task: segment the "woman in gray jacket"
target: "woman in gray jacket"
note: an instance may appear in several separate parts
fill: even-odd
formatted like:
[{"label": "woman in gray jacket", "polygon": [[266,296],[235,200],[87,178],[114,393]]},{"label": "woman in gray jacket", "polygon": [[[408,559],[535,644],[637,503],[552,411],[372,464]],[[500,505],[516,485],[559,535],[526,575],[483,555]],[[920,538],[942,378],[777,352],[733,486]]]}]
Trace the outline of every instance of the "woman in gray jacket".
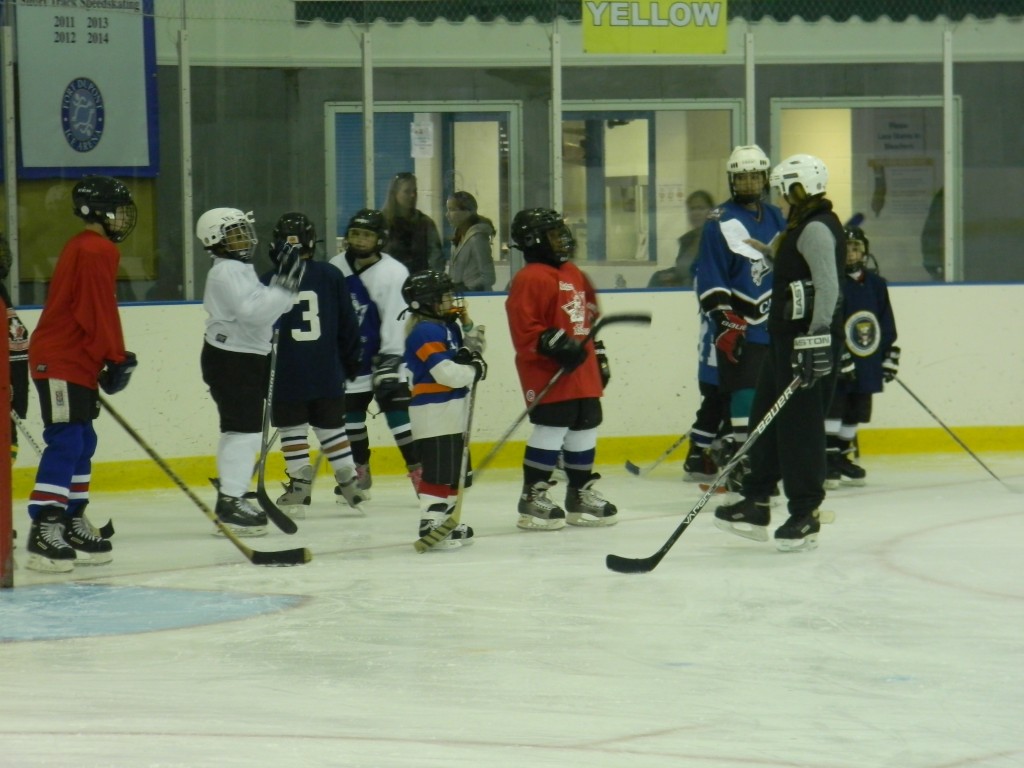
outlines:
[{"label": "woman in gray jacket", "polygon": [[495,230],[491,221],[477,213],[477,203],[472,194],[464,191],[456,191],[448,199],[446,205],[446,216],[454,231],[452,239],[452,253],[449,265],[449,273],[455,291],[491,291],[496,280],[491,243]]}]

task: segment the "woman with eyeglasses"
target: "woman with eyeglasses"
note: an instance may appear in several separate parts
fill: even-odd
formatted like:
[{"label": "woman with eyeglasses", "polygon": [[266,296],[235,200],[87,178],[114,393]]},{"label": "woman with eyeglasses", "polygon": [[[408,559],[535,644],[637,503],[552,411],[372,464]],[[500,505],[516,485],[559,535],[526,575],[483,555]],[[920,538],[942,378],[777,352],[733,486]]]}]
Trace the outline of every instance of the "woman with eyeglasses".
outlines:
[{"label": "woman with eyeglasses", "polygon": [[388,238],[383,251],[405,265],[411,274],[426,270],[445,272],[445,260],[438,228],[433,220],[417,208],[418,189],[416,175],[404,171],[393,178],[382,210],[388,230]]}]

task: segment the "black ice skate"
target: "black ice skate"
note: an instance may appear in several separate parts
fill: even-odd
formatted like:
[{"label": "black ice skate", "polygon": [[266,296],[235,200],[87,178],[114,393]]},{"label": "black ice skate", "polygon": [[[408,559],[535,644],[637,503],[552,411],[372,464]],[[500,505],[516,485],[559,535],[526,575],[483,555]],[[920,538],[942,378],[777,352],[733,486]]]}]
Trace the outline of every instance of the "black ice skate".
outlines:
[{"label": "black ice skate", "polygon": [[63,509],[48,506],[41,509],[32,523],[26,546],[29,556],[25,566],[32,570],[55,573],[69,572],[73,570],[76,559],[75,551],[64,538],[64,526]]},{"label": "black ice skate", "polygon": [[777,549],[784,552],[803,551],[809,551],[817,548],[817,537],[820,530],[820,523],[818,510],[807,515],[796,517],[792,516],[781,526],[775,531],[774,536]]},{"label": "black ice skate", "polygon": [[826,480],[826,488],[834,489],[840,485],[861,486],[866,485],[866,470],[852,461],[847,453],[829,453]]},{"label": "black ice skate", "polygon": [[595,482],[600,479],[600,475],[594,473],[582,488],[568,488],[566,494],[566,504],[567,522],[571,525],[586,527],[611,526],[618,522],[617,507],[604,499],[601,494],[592,487]]},{"label": "black ice skate", "polygon": [[768,526],[770,522],[770,506],[767,500],[755,500],[745,497],[736,502],[719,506],[715,512],[714,523],[718,529],[755,541],[764,542],[768,541]]},{"label": "black ice skate", "polygon": [[548,497],[547,492],[555,483],[540,481],[531,485],[524,485],[518,505],[519,519],[516,527],[526,530],[557,530],[563,528],[566,523],[566,512],[556,504]]},{"label": "black ice skate", "polygon": [[691,443],[683,468],[684,472],[683,482],[698,482],[709,483],[714,480],[718,472],[718,467],[711,455],[709,449],[699,447]]},{"label": "black ice skate", "polygon": [[[732,468],[722,484],[716,489],[716,493],[725,493],[730,492],[740,494],[742,493],[744,479],[750,472],[749,460],[748,456],[743,456],[739,462]],[[731,439],[723,439],[718,446],[710,449],[712,460],[716,465],[716,471],[721,471],[732,459],[738,449],[736,442]],[[707,491],[714,477],[706,482],[700,482],[699,486],[702,491]]]},{"label": "black ice skate", "polygon": [[[255,509],[246,497],[233,497],[218,493],[217,502],[215,512],[218,518],[231,532],[240,537],[256,537],[265,535],[267,531],[267,514],[260,509]],[[216,528],[214,533],[220,533],[220,529]]]},{"label": "black ice skate", "polygon": [[102,565],[112,562],[112,543],[108,540],[103,538],[90,524],[83,514],[84,509],[80,508],[77,512],[64,515],[65,527],[64,537],[66,541],[76,552],[76,564],[81,565]]}]

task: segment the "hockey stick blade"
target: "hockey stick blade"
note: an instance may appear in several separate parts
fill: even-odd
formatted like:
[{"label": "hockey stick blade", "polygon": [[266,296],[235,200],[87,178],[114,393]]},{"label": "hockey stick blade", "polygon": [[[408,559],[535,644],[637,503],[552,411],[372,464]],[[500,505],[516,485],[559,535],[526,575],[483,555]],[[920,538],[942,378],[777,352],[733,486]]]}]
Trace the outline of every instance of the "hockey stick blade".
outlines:
[{"label": "hockey stick blade", "polygon": [[273,551],[258,551],[250,550],[251,554],[250,560],[254,565],[284,567],[300,565],[310,562],[313,556],[307,548],[296,548],[287,550]]},{"label": "hockey stick blade", "polygon": [[101,538],[106,539],[110,539],[114,535],[115,531],[112,521],[108,519],[107,523],[99,528],[99,533]]},{"label": "hockey stick blade", "polygon": [[1008,484],[993,472],[966,444],[966,443],[953,432],[898,376],[894,376],[893,380],[897,382],[911,398],[915,400],[945,431],[955,442],[979,464],[987,473],[1009,490],[1015,493],[1019,491]]},{"label": "hockey stick blade", "polygon": [[656,567],[722,484],[759,437],[767,428],[781,409],[800,386],[801,379],[798,375],[789,384],[725,466],[721,468],[719,474],[658,551],[646,558],[628,558],[612,554],[606,555],[606,568],[619,573],[648,573]]},{"label": "hockey stick blade", "polygon": [[269,497],[263,484],[262,483],[257,485],[256,496],[257,501],[270,520],[284,533],[291,535],[297,532],[298,528],[296,522],[281,510]]},{"label": "hockey stick blade", "polygon": [[199,498],[141,436],[103,397],[99,395],[99,403],[135,441],[179,489],[183,491],[228,540],[253,564],[272,566],[288,566],[304,564],[312,560],[312,554],[308,549],[302,548],[272,552],[256,551],[247,546],[238,536],[217,517],[213,510]]},{"label": "hockey stick blade", "polygon": [[[273,523],[283,532],[289,535],[296,533],[298,529],[297,524],[289,517],[272,501],[267,493],[265,485],[265,472],[268,450],[273,438],[268,438],[271,416],[279,338],[279,329],[275,327],[273,333],[268,388],[265,404],[262,426],[262,436],[260,457],[257,466],[257,479],[256,498],[259,505]],[[276,429],[274,435],[279,434]]]},{"label": "hockey stick blade", "polygon": [[685,434],[678,439],[667,449],[651,464],[647,467],[642,469],[632,462],[627,460],[624,466],[628,472],[636,476],[643,476],[649,473],[663,462],[683,444],[687,441],[689,435]]}]

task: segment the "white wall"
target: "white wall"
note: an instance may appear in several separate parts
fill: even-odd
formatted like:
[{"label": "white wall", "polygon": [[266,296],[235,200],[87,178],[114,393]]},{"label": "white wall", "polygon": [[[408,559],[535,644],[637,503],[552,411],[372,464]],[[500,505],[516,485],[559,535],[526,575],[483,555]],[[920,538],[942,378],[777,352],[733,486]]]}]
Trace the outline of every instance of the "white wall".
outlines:
[{"label": "white wall", "polygon": [[[1024,328],[1024,286],[937,286],[891,288],[903,354],[900,377],[948,426],[1024,426],[1024,360],[1015,329]],[[605,313],[650,311],[654,317],[651,327],[612,326],[603,334],[613,366],[613,381],[604,399],[606,419],[601,436],[678,436],[688,429],[698,402],[696,359],[697,310],[693,292],[625,291],[605,295],[602,300]],[[110,401],[160,455],[166,457],[213,456],[218,432],[216,410],[201,380],[199,362],[205,315],[200,304],[157,306],[130,305],[121,309],[127,344],[139,356],[139,366],[128,389]],[[472,317],[487,327],[489,376],[480,387],[474,439],[480,443],[498,439],[524,408],[514,369],[502,295],[469,297]],[[873,428],[936,427],[930,416],[897,387],[876,399]],[[103,415],[97,423],[104,462],[141,459],[139,449],[112,420]],[[369,421],[374,445],[392,446],[383,417]],[[35,435],[41,434],[38,406],[33,393],[27,423]],[[35,328],[39,310],[19,311],[28,328]],[[36,461],[30,450],[22,450],[19,467]],[[516,437],[524,440],[529,428],[522,426]]]}]

